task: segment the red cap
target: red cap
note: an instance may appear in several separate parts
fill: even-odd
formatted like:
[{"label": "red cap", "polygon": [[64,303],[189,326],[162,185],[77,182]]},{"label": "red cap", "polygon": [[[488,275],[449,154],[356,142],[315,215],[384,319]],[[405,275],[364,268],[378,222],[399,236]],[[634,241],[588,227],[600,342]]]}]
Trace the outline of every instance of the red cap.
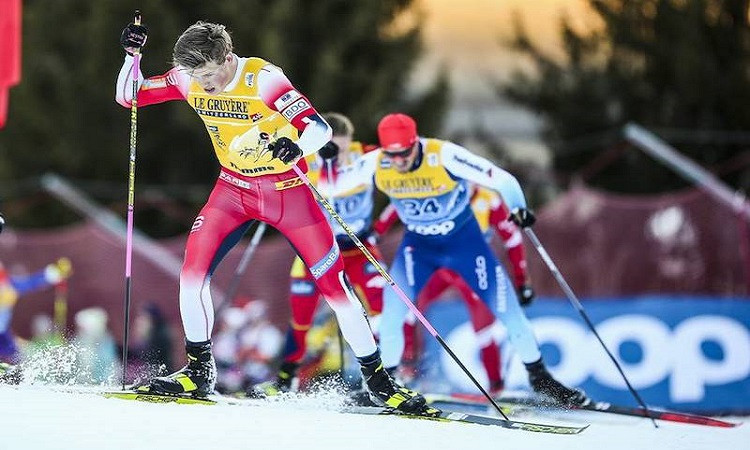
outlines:
[{"label": "red cap", "polygon": [[393,149],[403,149],[411,147],[417,140],[417,131],[415,121],[407,115],[399,113],[386,115],[378,124],[378,134],[380,145],[384,150]]}]

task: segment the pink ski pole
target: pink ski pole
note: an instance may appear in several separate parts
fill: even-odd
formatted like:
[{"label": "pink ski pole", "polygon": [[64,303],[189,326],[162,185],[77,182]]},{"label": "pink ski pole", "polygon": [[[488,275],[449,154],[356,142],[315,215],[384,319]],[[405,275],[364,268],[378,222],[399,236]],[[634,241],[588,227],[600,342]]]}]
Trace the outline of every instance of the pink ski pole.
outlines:
[{"label": "pink ski pole", "polygon": [[[125,279],[124,324],[122,359],[123,366],[122,377],[122,387],[125,391],[127,367],[130,310],[131,294],[131,281],[134,209],[134,193],[136,150],[137,122],[137,107],[138,75],[140,71],[140,47],[134,51],[134,58],[132,70],[132,93],[130,139],[127,219],[126,244]],[[136,9],[134,19],[134,25],[141,25],[141,16],[140,11]]]}]

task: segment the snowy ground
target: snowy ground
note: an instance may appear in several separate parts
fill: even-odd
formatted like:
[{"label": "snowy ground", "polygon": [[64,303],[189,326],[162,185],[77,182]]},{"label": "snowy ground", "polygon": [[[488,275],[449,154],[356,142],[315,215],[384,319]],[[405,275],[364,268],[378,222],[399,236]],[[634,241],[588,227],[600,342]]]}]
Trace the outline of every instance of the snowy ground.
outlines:
[{"label": "snowy ground", "polygon": [[661,428],[655,429],[649,420],[592,413],[567,413],[560,415],[516,416],[520,420],[554,423],[592,423],[581,435],[557,436],[476,425],[439,423],[383,416],[375,417],[339,413],[335,411],[343,401],[340,396],[330,394],[251,405],[188,405],[152,404],[104,398],[93,393],[90,388],[27,386],[0,386],[0,449],[146,449],[167,448],[190,449],[289,449],[304,450],[327,449],[365,450],[372,449],[415,450],[450,449],[473,450],[488,449],[497,450],[632,449],[729,449],[738,450],[750,448],[750,424],[728,429],[659,422]]}]

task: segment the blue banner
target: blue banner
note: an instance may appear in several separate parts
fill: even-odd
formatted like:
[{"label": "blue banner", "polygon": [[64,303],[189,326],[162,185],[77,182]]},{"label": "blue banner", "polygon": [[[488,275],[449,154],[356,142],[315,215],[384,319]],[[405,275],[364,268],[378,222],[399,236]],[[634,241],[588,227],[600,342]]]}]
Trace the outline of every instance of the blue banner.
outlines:
[{"label": "blue banner", "polygon": [[[639,296],[641,297],[597,299],[583,302],[586,311],[609,350],[615,355],[632,385],[649,405],[679,410],[710,412],[750,412],[750,299],[661,296]],[[531,321],[545,360],[551,372],[564,384],[582,387],[593,399],[624,405],[635,405],[635,401],[614,365],[576,310],[564,299],[537,299],[526,311]],[[478,379],[486,380],[474,336],[463,301],[436,302],[425,315]],[[476,388],[435,341],[428,334],[420,372],[423,390],[476,392]],[[525,369],[504,338],[504,328],[497,322],[494,331],[496,340],[501,343],[506,390],[529,389]]]}]

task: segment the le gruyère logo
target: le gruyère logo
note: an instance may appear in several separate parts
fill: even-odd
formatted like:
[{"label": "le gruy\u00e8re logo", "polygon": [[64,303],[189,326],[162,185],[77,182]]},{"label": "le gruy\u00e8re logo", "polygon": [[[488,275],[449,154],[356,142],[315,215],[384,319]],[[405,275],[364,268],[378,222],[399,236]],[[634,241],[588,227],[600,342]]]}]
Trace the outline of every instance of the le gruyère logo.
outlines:
[{"label": "le gruy\u00e8re logo", "polygon": [[210,117],[238,119],[245,120],[249,119],[248,106],[248,102],[244,101],[236,100],[229,98],[218,98],[194,97],[192,106],[199,115]]},{"label": "le gruy\u00e8re logo", "polygon": [[414,178],[398,179],[388,179],[384,180],[384,187],[387,192],[392,194],[430,192],[436,188],[433,186],[432,179],[428,177],[412,177]]}]

